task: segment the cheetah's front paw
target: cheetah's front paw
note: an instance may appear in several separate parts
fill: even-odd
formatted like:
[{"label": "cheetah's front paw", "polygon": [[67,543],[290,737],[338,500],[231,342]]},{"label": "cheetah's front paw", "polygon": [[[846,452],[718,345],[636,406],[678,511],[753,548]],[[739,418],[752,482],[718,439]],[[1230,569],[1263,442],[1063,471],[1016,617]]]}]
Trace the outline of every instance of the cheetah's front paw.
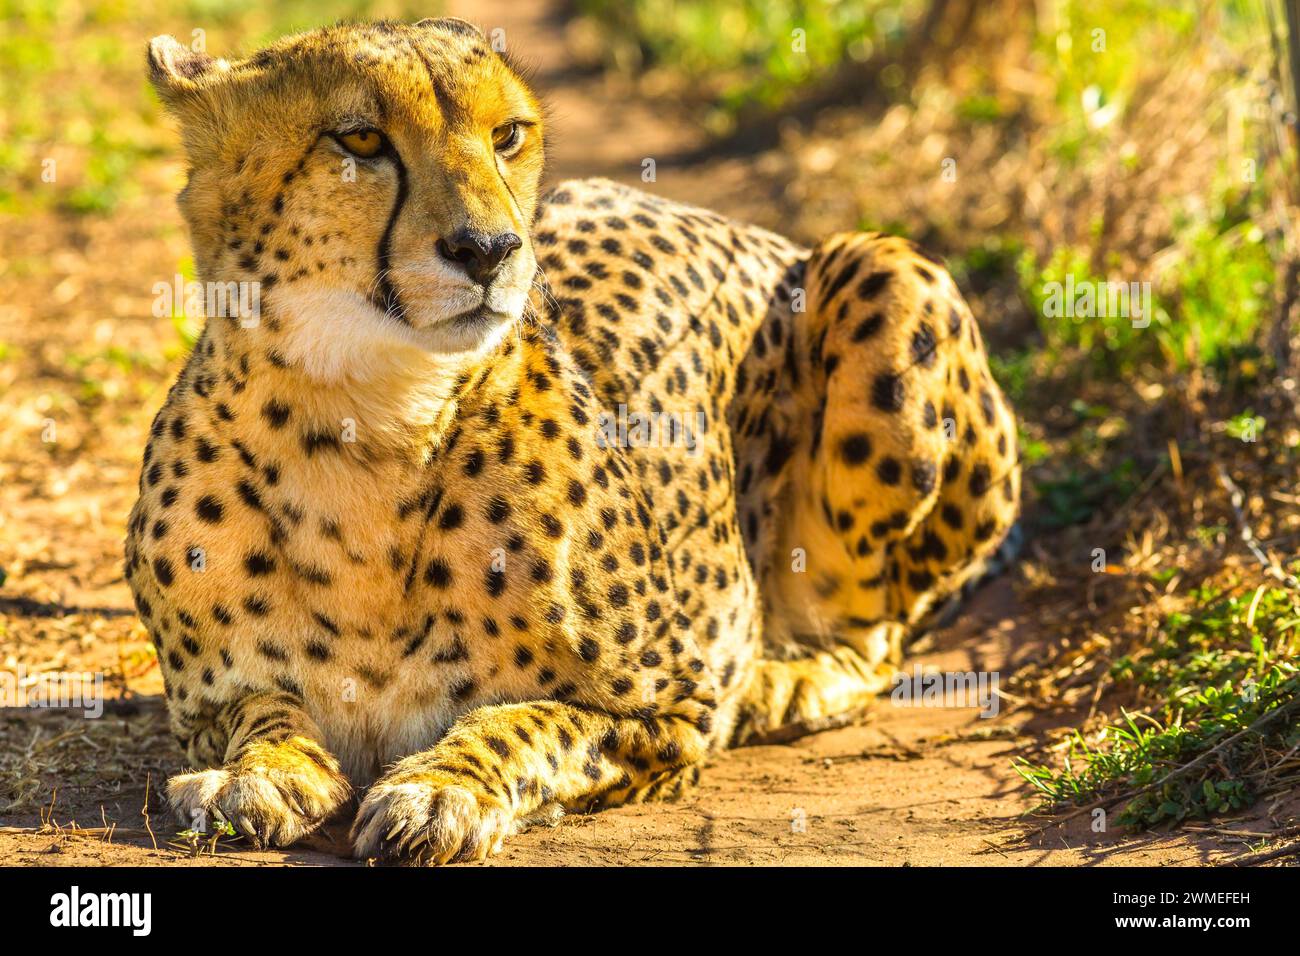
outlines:
[{"label": "cheetah's front paw", "polygon": [[355,855],[363,859],[376,858],[386,861],[402,860],[433,865],[464,860],[483,860],[499,851],[505,838],[518,830],[512,811],[498,799],[448,775],[438,774],[378,783],[368,792],[359,810],[352,832]]},{"label": "cheetah's front paw", "polygon": [[289,845],[315,830],[348,797],[349,789],[342,776],[320,774],[312,778],[258,767],[237,769],[214,769],[177,775],[168,780],[167,791],[169,801],[180,819],[187,826],[208,829],[212,822],[227,821],[259,847]]}]

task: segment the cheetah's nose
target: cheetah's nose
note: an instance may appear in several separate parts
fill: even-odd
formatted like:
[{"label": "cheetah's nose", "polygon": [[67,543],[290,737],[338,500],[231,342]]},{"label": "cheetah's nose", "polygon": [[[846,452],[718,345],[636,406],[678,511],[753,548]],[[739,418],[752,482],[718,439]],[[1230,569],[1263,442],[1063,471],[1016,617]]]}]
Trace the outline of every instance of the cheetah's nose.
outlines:
[{"label": "cheetah's nose", "polygon": [[463,265],[469,277],[475,281],[486,285],[498,271],[506,258],[523,244],[521,238],[512,231],[493,236],[463,228],[449,237],[438,240],[436,246],[439,253],[444,259]]}]

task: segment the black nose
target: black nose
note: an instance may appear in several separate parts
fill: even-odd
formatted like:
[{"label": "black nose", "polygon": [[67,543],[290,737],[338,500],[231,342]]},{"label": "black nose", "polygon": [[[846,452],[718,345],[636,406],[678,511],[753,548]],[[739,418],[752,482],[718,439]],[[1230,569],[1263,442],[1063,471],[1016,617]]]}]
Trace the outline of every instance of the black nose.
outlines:
[{"label": "black nose", "polygon": [[508,232],[493,236],[466,229],[461,230],[449,237],[437,241],[437,250],[443,258],[463,265],[467,273],[474,281],[486,284],[497,272],[506,258],[523,244],[518,235]]}]

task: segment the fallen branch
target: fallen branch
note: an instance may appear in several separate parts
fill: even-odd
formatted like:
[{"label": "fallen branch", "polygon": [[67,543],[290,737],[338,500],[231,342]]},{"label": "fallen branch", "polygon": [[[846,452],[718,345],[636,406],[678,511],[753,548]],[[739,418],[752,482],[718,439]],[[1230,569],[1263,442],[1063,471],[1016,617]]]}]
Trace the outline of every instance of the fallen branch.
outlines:
[{"label": "fallen branch", "polygon": [[1225,861],[1228,865],[1239,866],[1253,866],[1295,855],[1300,855],[1300,840],[1276,848],[1245,855]]},{"label": "fallen branch", "polygon": [[1219,482],[1228,493],[1240,534],[1241,539],[1270,576],[1292,590],[1300,591],[1300,580],[1288,573],[1262,549],[1244,513],[1245,496],[1242,490],[1227,474],[1221,464],[1216,463],[1216,470]]}]

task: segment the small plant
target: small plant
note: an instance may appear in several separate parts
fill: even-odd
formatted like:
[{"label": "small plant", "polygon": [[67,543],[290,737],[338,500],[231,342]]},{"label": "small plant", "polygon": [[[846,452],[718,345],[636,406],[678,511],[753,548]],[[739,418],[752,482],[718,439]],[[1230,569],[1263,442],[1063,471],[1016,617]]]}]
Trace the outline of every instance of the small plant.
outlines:
[{"label": "small plant", "polygon": [[1266,422],[1264,418],[1255,414],[1251,411],[1247,411],[1230,419],[1223,423],[1224,432],[1230,437],[1238,440],[1255,441],[1263,432]]},{"label": "small plant", "polygon": [[192,858],[204,855],[215,856],[218,846],[222,845],[222,841],[232,839],[238,835],[232,824],[225,820],[215,820],[208,831],[189,829],[179,831],[169,843],[173,848],[187,852]]}]

